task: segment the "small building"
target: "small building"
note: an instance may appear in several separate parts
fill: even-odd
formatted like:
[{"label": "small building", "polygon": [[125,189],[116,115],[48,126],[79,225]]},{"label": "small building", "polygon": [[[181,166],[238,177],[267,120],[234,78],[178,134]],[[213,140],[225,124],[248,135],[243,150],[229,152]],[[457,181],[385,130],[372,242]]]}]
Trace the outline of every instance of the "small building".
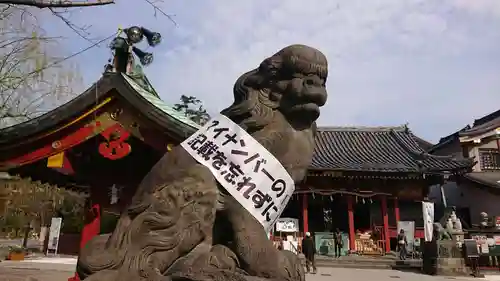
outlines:
[{"label": "small building", "polygon": [[[398,221],[413,221],[416,227],[414,237],[423,238],[422,200],[426,200],[430,186],[442,183],[447,175],[459,175],[469,171],[473,161],[466,159],[457,160],[450,156],[437,156],[426,153],[422,147],[429,144],[417,137],[405,126],[394,127],[319,127],[316,139],[316,146],[310,170],[304,183],[297,188],[295,197],[281,216],[301,218],[300,228],[305,232],[320,233],[330,233],[337,228],[344,233],[351,252],[374,252],[385,253],[395,248]],[[371,232],[375,245],[368,245],[361,238],[365,232]]]},{"label": "small building", "polygon": [[455,155],[457,159],[473,158],[475,162],[471,172],[458,177],[442,186],[433,188],[431,192],[432,199],[438,204],[443,205],[456,206],[458,216],[469,225],[481,223],[480,213],[485,212],[491,217],[496,216],[500,216],[500,195],[500,110],[473,121],[472,127],[468,125],[456,132],[448,136],[441,138],[438,144],[432,147],[428,152],[438,155]]},{"label": "small building", "polygon": [[[137,185],[151,168],[170,147],[181,142],[198,128],[197,124],[162,102],[152,87],[147,90],[126,74],[109,72],[103,75],[101,79],[79,96],[67,103],[39,117],[17,125],[0,130],[0,170],[10,174],[26,177],[82,192],[91,193],[90,202],[118,211],[127,204]],[[114,186],[122,193],[118,200],[111,205],[110,190]]]}]

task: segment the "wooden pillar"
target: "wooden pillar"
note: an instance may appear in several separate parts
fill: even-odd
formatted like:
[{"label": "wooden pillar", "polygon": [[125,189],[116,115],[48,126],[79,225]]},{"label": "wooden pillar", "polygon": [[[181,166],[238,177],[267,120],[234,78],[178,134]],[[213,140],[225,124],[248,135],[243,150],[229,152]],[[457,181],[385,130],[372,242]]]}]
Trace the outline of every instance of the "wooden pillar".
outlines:
[{"label": "wooden pillar", "polygon": [[394,212],[396,224],[396,229],[399,221],[400,221],[400,217],[399,202],[397,197],[395,197],[394,200]]},{"label": "wooden pillar", "polygon": [[305,233],[309,231],[308,226],[308,195],[309,194],[305,193],[303,194],[302,195],[302,209],[303,221],[304,235],[305,237]]},{"label": "wooden pillar", "polygon": [[[86,209],[86,213],[85,218],[86,222],[81,234],[80,243],[80,251],[89,241],[100,233],[101,213],[101,206],[98,204],[94,204],[88,209]],[[73,277],[68,278],[68,281],[81,281],[76,271]],[[87,197],[87,208],[90,203],[91,205],[91,200]]]},{"label": "wooden pillar", "polygon": [[101,206],[98,204],[93,204],[91,208],[87,212],[85,218],[86,220],[85,225],[82,230],[80,244],[80,251],[89,241],[100,233],[101,215]]},{"label": "wooden pillar", "polygon": [[348,216],[349,236],[349,247],[351,252],[355,252],[355,234],[354,223],[353,200],[353,196],[349,195],[347,197]]},{"label": "wooden pillar", "polygon": [[383,222],[383,228],[385,240],[385,249],[386,253],[389,252],[390,252],[390,244],[389,229],[389,225],[387,209],[387,199],[385,195],[382,195],[381,198],[381,203]]}]

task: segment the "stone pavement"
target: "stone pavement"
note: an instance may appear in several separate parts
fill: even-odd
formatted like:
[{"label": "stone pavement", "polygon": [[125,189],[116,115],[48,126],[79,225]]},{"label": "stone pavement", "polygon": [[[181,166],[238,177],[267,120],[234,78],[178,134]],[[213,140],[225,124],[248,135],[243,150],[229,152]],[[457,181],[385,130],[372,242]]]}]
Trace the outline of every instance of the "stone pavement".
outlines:
[{"label": "stone pavement", "polygon": [[67,281],[69,277],[74,275],[76,264],[76,258],[47,257],[38,259],[21,261],[4,261],[0,262],[0,281]]},{"label": "stone pavement", "polygon": [[62,271],[46,270],[42,270],[34,268],[27,268],[23,269],[4,267],[0,267],[0,281],[67,281],[71,274],[72,273]]},{"label": "stone pavement", "polygon": [[339,280],[362,281],[389,281],[393,280],[395,281],[399,280],[410,281],[449,281],[453,280],[458,281],[470,281],[474,280],[495,281],[500,281],[500,279],[490,279],[488,275],[486,279],[478,279],[463,277],[431,276],[417,273],[394,270],[382,269],[364,269],[342,268],[334,268],[318,267],[318,274],[306,274],[306,281],[326,281]]},{"label": "stone pavement", "polygon": [[[326,281],[339,280],[362,281],[370,280],[371,281],[388,281],[392,280],[417,281],[448,281],[452,280],[459,281],[470,281],[474,280],[473,278],[457,277],[447,277],[429,276],[416,273],[398,271],[396,270],[362,269],[330,268],[319,267],[316,275],[306,274],[306,281]],[[70,264],[66,264],[31,262],[25,262],[13,264],[12,263],[0,262],[0,281],[66,281],[74,272],[74,265]],[[488,276],[484,279],[478,280],[493,281],[500,281],[500,275],[495,276]]]}]

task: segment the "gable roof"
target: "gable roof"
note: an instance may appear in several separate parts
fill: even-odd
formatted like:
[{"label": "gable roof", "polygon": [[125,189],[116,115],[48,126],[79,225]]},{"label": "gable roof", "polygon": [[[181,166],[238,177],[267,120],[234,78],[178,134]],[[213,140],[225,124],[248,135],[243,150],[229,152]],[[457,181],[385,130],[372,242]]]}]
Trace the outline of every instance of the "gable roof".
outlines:
[{"label": "gable roof", "polygon": [[474,120],[473,126],[469,129],[460,133],[460,136],[465,136],[463,137],[471,136],[475,136],[484,134],[496,129],[496,128],[500,127],[500,110],[498,110],[481,118]]},{"label": "gable roof", "polygon": [[428,151],[430,149],[434,146],[434,144],[424,139],[414,135],[414,138],[417,143],[424,151]]},{"label": "gable roof", "polygon": [[499,118],[500,116],[500,110],[498,110],[494,112],[477,119],[474,120],[473,127],[480,126],[484,124]]},{"label": "gable roof", "polygon": [[431,152],[435,151],[451,143],[455,140],[459,139],[460,137],[464,137],[468,140],[468,137],[475,137],[479,135],[483,135],[488,133],[500,127],[500,109],[494,112],[474,120],[472,127],[469,125],[467,125],[461,129],[447,136],[441,138],[437,144],[431,147],[428,151]]},{"label": "gable roof", "polygon": [[426,153],[418,143],[416,138],[406,126],[398,127],[319,127],[316,139],[316,144],[311,169],[316,170],[329,170],[363,172],[380,172],[425,173],[466,170],[472,166],[472,160],[468,159],[462,160],[456,160],[448,156],[437,156]]},{"label": "gable roof", "polygon": [[453,143],[453,141],[458,140],[461,133],[466,131],[470,129],[471,127],[468,125],[466,125],[466,126],[459,130],[447,136],[441,138],[438,143],[428,149],[427,152],[431,153],[447,145],[448,144]]},{"label": "gable roof", "polygon": [[125,100],[142,113],[146,117],[160,126],[183,138],[187,137],[196,131],[200,126],[166,104],[154,94],[147,91],[140,86],[129,77],[124,74],[118,73],[105,73],[102,78],[81,94],[67,103],[34,119],[9,127],[0,130],[0,145],[5,145],[10,143],[14,143],[30,136],[39,134],[56,127],[65,121],[78,116],[82,111],[95,105],[96,101],[101,99],[113,89]]},{"label": "gable roof", "polygon": [[486,172],[473,172],[465,174],[464,177],[474,182],[490,187],[498,189],[500,189],[500,172],[498,171],[490,171]]}]

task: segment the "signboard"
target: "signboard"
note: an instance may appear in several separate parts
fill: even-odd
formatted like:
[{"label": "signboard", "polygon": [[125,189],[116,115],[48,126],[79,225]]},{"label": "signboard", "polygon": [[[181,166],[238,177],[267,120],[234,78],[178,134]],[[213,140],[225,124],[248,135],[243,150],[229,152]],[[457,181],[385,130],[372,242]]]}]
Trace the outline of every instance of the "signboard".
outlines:
[{"label": "signboard", "polygon": [[500,246],[500,236],[493,236],[494,241],[496,246]]},{"label": "signboard", "polygon": [[486,235],[472,235],[471,238],[477,241],[478,244],[484,244],[482,243],[486,244],[487,243],[487,239],[488,239]]},{"label": "signboard", "polygon": [[464,239],[465,252],[466,256],[467,257],[471,258],[472,257],[479,257],[478,245],[477,244],[476,240],[472,239]]},{"label": "signboard", "polygon": [[487,240],[488,239],[487,236],[483,235],[472,235],[471,238],[475,240],[476,240],[478,251],[479,252],[484,254],[489,253],[489,250]]},{"label": "signboard", "polygon": [[402,228],[402,231],[403,229],[407,240],[407,251],[409,252],[413,252],[414,247],[415,235],[415,222],[413,221],[399,221],[397,227],[397,233],[399,234]]},{"label": "signboard", "polygon": [[487,243],[484,243],[480,245],[481,249],[481,253],[484,254],[488,254],[489,252],[489,247]]},{"label": "signboard", "polygon": [[299,230],[299,223],[298,219],[292,218],[279,218],[276,223],[276,231],[285,232],[298,232]]},{"label": "signboard", "polygon": [[298,241],[292,236],[290,235],[286,237],[286,241],[283,241],[283,249],[286,250],[293,252],[295,254],[299,254],[298,249]]},{"label": "signboard", "polygon": [[434,214],[434,203],[432,202],[422,202],[423,219],[424,223],[424,238],[426,242],[428,242],[432,241],[433,232]]},{"label": "signboard", "polygon": [[62,224],[62,218],[58,217],[54,217],[51,221],[50,229],[49,234],[48,251],[51,250],[55,251],[57,254],[60,232]]},{"label": "signboard", "polygon": [[266,231],[270,230],[287,204],[295,188],[293,180],[278,160],[257,141],[244,130],[225,116],[219,115],[208,122],[199,130],[180,144],[192,157],[209,169],[218,181],[236,200],[260,222]]},{"label": "signboard", "polygon": [[[335,252],[334,233],[330,232],[315,232],[314,237],[315,247],[318,254],[323,255],[331,256],[335,256]],[[347,255],[349,251],[349,234],[341,232],[342,242],[341,255]]]}]

